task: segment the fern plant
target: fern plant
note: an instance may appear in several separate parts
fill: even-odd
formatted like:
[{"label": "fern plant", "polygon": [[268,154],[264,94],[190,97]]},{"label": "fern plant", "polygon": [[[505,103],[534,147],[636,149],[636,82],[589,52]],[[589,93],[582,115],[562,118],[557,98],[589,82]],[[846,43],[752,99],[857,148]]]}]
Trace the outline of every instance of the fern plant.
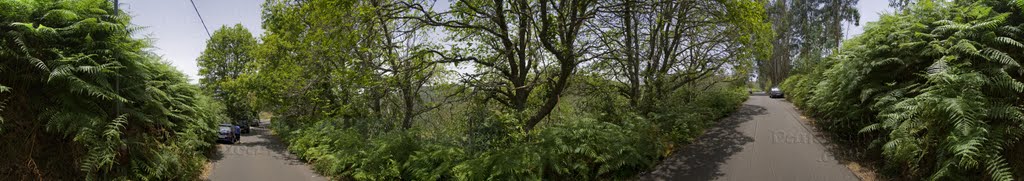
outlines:
[{"label": "fern plant", "polygon": [[104,0],[32,1],[0,0],[0,47],[0,99],[7,103],[0,115],[4,120],[0,125],[0,149],[0,168],[13,168],[4,179],[84,180],[159,180],[192,179],[197,177],[205,160],[203,153],[212,146],[215,124],[223,119],[221,112],[223,107],[202,94],[180,73],[157,56],[143,50],[149,46],[146,41],[132,38],[132,34],[139,29],[129,25],[130,18],[122,12],[115,12],[112,3]]},{"label": "fern plant", "polygon": [[[1024,94],[1024,75],[1020,65],[1024,52],[1021,15],[1022,7],[1012,1],[989,0],[966,0],[962,1],[923,1],[897,14],[883,16],[879,22],[869,25],[864,34],[847,43],[842,52],[830,58],[825,67],[816,68],[804,75],[792,77],[787,86],[798,91],[790,95],[813,115],[819,117],[826,130],[846,138],[868,136],[880,155],[885,158],[884,168],[895,177],[926,180],[964,180],[981,176],[989,180],[1013,180],[1024,175],[1010,171],[1021,166],[1005,160],[1012,153],[1008,149],[1020,144],[1019,140],[1024,136],[1024,102],[1020,99]],[[855,142],[868,142],[865,140],[849,140]]]}]

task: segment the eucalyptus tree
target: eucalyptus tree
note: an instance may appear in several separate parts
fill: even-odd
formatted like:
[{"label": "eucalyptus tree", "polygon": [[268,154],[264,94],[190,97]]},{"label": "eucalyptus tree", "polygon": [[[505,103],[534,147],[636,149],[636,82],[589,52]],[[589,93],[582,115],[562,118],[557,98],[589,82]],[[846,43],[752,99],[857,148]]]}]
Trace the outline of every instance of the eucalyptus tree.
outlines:
[{"label": "eucalyptus tree", "polygon": [[768,2],[767,7],[769,16],[772,21],[772,28],[776,34],[773,44],[772,56],[759,62],[758,68],[761,82],[769,81],[771,85],[776,85],[782,82],[794,68],[811,67],[818,62],[825,56],[832,54],[835,49],[839,48],[844,37],[842,29],[845,22],[852,22],[859,26],[859,13],[856,8],[857,0],[776,0]]}]

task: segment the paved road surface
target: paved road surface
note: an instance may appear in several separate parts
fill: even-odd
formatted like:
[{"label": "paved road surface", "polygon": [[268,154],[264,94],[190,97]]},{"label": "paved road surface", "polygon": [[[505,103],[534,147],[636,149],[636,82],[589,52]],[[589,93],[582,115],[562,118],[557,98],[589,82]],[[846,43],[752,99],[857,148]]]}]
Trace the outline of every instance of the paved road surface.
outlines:
[{"label": "paved road surface", "polygon": [[685,180],[689,181],[714,180],[743,181],[841,181],[858,179],[851,171],[832,157],[806,124],[799,120],[799,115],[791,104],[781,99],[772,99],[762,95],[754,95],[749,98],[736,113],[718,122],[714,127],[710,128],[693,144],[685,146],[668,158],[652,172],[642,175],[640,180]]},{"label": "paved road surface", "polygon": [[[248,134],[243,134],[240,142],[233,144],[219,144],[218,153],[211,158],[213,163],[211,172],[207,179],[215,181],[294,181],[319,180],[327,180],[327,179],[313,172],[310,167],[288,152],[286,147],[276,138],[270,135],[270,129],[262,128],[252,127],[252,132]],[[269,122],[261,122],[263,126],[269,125]]]}]

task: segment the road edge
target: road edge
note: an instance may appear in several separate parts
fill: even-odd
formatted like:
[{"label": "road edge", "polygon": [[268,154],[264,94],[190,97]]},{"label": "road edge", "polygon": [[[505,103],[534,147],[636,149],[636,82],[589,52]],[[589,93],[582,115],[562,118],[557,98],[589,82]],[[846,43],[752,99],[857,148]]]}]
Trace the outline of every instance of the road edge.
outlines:
[{"label": "road edge", "polygon": [[[819,130],[816,123],[817,120],[811,117],[806,116],[800,108],[794,104],[793,104],[787,99],[781,99],[789,104],[793,107],[791,115],[797,120],[804,129],[813,134],[814,139],[826,147],[825,151],[835,160],[839,160],[836,155],[837,154],[832,152],[833,148],[839,146],[831,142],[832,140],[825,136],[824,133]],[[845,163],[841,162],[847,169],[859,179],[863,181],[886,181],[879,177],[876,170],[872,168],[863,166],[865,164],[861,164],[861,160],[854,160],[844,160]]]}]

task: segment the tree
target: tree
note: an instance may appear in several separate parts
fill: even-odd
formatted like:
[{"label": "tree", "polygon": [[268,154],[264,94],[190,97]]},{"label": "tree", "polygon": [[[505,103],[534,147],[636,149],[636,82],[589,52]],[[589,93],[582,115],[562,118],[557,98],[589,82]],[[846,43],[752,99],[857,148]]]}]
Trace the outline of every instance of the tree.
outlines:
[{"label": "tree", "polygon": [[[455,99],[453,95],[438,95],[442,87],[436,77],[445,73],[447,69],[434,60],[435,55],[426,49],[432,45],[425,40],[426,36],[422,25],[402,17],[414,14],[394,1],[376,0],[372,1],[308,1],[297,3],[282,1],[268,1],[265,6],[264,24],[268,31],[262,38],[264,42],[255,52],[259,58],[250,67],[260,70],[245,74],[240,78],[247,89],[256,91],[261,107],[268,106],[296,120],[313,121],[338,118],[348,127],[362,126],[382,132],[397,128],[407,129],[412,127],[416,117]],[[336,9],[348,9],[343,12]]]},{"label": "tree", "polygon": [[912,2],[912,0],[889,0],[889,6],[894,8],[897,9],[901,10],[909,6]]},{"label": "tree", "polygon": [[[289,149],[313,164],[315,168],[337,179],[360,180],[411,180],[552,179],[628,179],[656,163],[666,153],[667,143],[683,140],[742,103],[747,94],[735,90],[735,84],[718,84],[749,68],[753,57],[766,54],[758,45],[767,45],[763,34],[768,32],[761,3],[747,0],[723,0],[687,8],[706,14],[675,12],[676,8],[660,7],[647,15],[661,14],[672,21],[700,21],[708,16],[715,16],[712,23],[687,22],[687,30],[661,27],[651,29],[672,29],[671,38],[658,38],[653,40],[687,44],[674,47],[672,43],[658,42],[652,52],[676,65],[655,66],[664,83],[677,86],[677,79],[697,79],[696,93],[669,92],[666,98],[703,95],[691,103],[662,101],[671,110],[690,117],[667,124],[654,124],[648,118],[666,120],[660,116],[638,115],[629,110],[617,115],[583,111],[600,101],[619,109],[624,99],[603,87],[599,95],[580,95],[586,88],[576,82],[613,82],[611,77],[596,76],[578,77],[579,71],[604,57],[605,51],[620,47],[605,47],[598,38],[605,27],[596,26],[603,4],[597,0],[462,0],[452,2],[449,10],[435,12],[430,1],[357,0],[271,0],[264,3],[264,33],[251,66],[257,70],[244,73],[238,80],[255,91],[261,106],[269,106],[286,121],[275,121],[272,126],[290,144]],[[667,6],[681,6],[704,1],[659,1]],[[444,42],[428,35],[439,30],[447,35]],[[644,19],[653,27],[658,26],[655,19]],[[662,49],[686,49],[665,54]],[[470,70],[451,68],[467,64]],[[671,125],[671,129],[660,129],[658,125]],[[720,90],[706,91],[710,86]]]},{"label": "tree", "polygon": [[615,0],[603,2],[598,21],[589,25],[600,32],[601,53],[599,57],[602,61],[596,64],[593,68],[604,71],[615,80],[621,80],[620,93],[630,99],[630,105],[644,113],[650,112],[660,106],[656,101],[663,99],[670,94],[697,81],[729,71],[741,78],[746,78],[746,69],[752,65],[754,59],[766,56],[769,48],[768,42],[771,30],[765,21],[763,5],[757,2],[747,1],[657,1]]},{"label": "tree", "polygon": [[[523,130],[528,131],[552,112],[579,63],[585,48],[575,46],[584,36],[580,32],[586,22],[594,16],[595,10],[594,1],[545,1],[535,2],[526,0],[494,1],[461,0],[455,2],[449,11],[437,13],[426,10],[422,4],[402,3],[408,7],[419,12],[421,16],[408,16],[403,18],[415,19],[427,25],[446,28],[453,31],[452,39],[466,40],[467,46],[453,48],[449,56],[441,51],[433,51],[441,56],[444,62],[470,62],[477,65],[479,73],[474,76],[484,78],[472,81],[472,87],[489,92],[488,100],[494,100],[516,112],[529,116],[523,119]],[[528,102],[537,87],[545,87],[547,91],[539,108],[528,114]],[[546,67],[541,64],[552,63],[548,59],[554,57],[553,67]],[[469,51],[481,56],[465,56]],[[541,17],[539,26],[536,17]]]},{"label": "tree", "polygon": [[199,73],[202,77],[199,81],[202,88],[227,106],[227,112],[232,121],[243,120],[252,120],[255,114],[249,101],[248,92],[241,89],[232,87],[233,82],[241,75],[246,72],[248,63],[254,60],[252,52],[257,44],[249,30],[239,24],[229,27],[225,25],[215,31],[207,42],[206,48],[197,59],[200,68]]},{"label": "tree", "polygon": [[831,54],[833,50],[839,47],[843,38],[843,22],[859,22],[859,13],[856,8],[857,0],[776,0],[766,4],[776,37],[773,42],[774,47],[771,58],[760,61],[758,65],[759,74],[758,79],[763,82],[770,82],[767,86],[775,86],[782,82],[789,74],[792,69],[803,67],[812,67],[824,57]]},{"label": "tree", "polygon": [[[421,25],[414,20],[401,17],[410,16],[416,16],[415,11],[410,11],[396,1],[384,0],[366,1],[365,7],[371,8],[374,13],[365,15],[372,25],[363,37],[376,37],[361,45],[372,54],[370,59],[379,63],[377,72],[385,81],[382,86],[388,87],[382,90],[383,94],[395,95],[390,97],[398,97],[392,102],[401,102],[393,108],[401,121],[401,129],[407,129],[411,128],[416,117],[450,102],[461,90],[454,94],[440,95],[445,91],[434,78],[446,71],[445,67],[434,60],[435,56],[431,52],[426,33]],[[389,99],[382,99],[380,100],[389,101]],[[428,90],[424,90],[426,86]]]},{"label": "tree", "polygon": [[327,1],[323,0],[296,2],[285,0],[269,0],[263,4],[263,28],[267,31],[261,38],[262,44],[255,50],[256,61],[249,63],[255,71],[248,72],[240,78],[241,85],[254,92],[258,108],[272,110],[279,116],[290,120],[273,123],[280,126],[297,126],[326,119],[338,120],[346,126],[355,126],[357,120],[377,118],[383,113],[384,79],[377,74],[380,63],[376,58],[380,55],[362,48],[363,45],[378,44],[380,36],[368,36],[367,31],[372,31],[373,16],[366,16],[375,12],[371,9],[359,9],[362,1]]}]

